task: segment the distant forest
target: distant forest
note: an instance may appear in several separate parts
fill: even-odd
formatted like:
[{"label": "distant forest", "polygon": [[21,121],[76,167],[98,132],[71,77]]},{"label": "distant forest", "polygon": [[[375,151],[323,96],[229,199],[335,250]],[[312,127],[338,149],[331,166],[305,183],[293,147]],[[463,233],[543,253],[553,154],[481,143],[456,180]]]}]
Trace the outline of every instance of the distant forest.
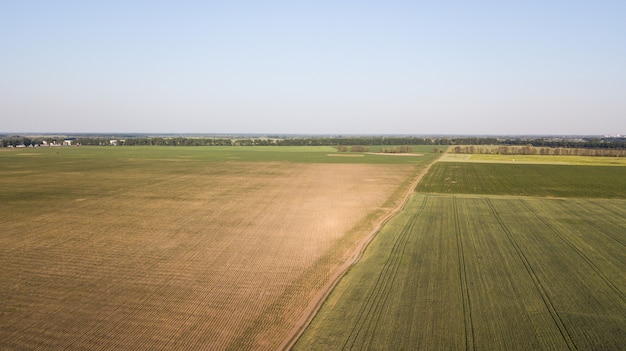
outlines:
[{"label": "distant forest", "polygon": [[[540,137],[429,137],[407,136],[337,136],[287,137],[271,136],[267,137],[253,136],[212,137],[158,136],[43,136],[0,135],[0,146],[5,147],[81,146],[114,146],[118,147],[129,146],[277,146],[352,146],[359,145],[366,146],[419,145],[466,146],[473,145],[526,146],[524,150],[529,151],[529,147],[540,148],[578,148],[601,149],[626,149],[626,137],[576,137],[562,136]],[[457,149],[456,152],[470,152],[465,148]]]}]

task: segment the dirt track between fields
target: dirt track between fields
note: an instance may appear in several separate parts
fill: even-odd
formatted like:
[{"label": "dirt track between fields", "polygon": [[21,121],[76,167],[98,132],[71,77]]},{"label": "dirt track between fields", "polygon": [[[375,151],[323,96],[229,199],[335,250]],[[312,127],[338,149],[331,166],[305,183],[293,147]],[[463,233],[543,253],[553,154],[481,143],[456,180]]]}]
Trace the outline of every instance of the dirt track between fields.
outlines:
[{"label": "dirt track between fields", "polygon": [[430,168],[436,161],[436,160],[426,166],[415,178],[411,183],[398,206],[381,219],[374,228],[358,245],[354,250],[349,259],[335,271],[326,285],[315,296],[304,312],[302,316],[291,331],[289,335],[281,345],[279,349],[284,350],[290,350],[304,332],[323,304],[344,275],[346,274],[349,268],[358,263],[368,245],[375,237],[384,225],[399,212],[403,210],[417,185]]}]

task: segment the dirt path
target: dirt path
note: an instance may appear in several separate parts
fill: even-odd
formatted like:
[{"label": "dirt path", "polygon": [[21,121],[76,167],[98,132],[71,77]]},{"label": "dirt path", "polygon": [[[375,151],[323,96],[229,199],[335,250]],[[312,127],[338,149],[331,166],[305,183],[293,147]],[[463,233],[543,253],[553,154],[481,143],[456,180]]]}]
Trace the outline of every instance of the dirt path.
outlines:
[{"label": "dirt path", "polygon": [[416,177],[410,185],[400,204],[394,210],[387,214],[361,242],[355,249],[352,255],[330,278],[326,285],[315,295],[311,302],[304,311],[302,316],[295,325],[278,349],[283,350],[290,350],[295,344],[311,322],[321,307],[340,280],[347,272],[349,268],[359,262],[365,250],[369,244],[375,237],[383,226],[398,213],[403,210],[406,204],[413,193],[417,185],[432,166],[439,159],[436,159],[426,166]]}]

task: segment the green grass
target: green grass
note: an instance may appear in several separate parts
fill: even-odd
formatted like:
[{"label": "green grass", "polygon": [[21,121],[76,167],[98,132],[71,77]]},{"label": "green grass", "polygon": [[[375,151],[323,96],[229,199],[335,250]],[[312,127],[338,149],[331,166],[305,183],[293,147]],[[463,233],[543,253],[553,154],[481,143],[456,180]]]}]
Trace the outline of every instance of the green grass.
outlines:
[{"label": "green grass", "polygon": [[82,170],[84,166],[95,167],[126,166],[133,167],[139,162],[218,162],[227,161],[250,162],[283,162],[306,163],[354,163],[377,164],[426,164],[439,155],[433,152],[433,148],[429,146],[413,146],[414,153],[424,154],[422,156],[406,157],[387,155],[379,155],[368,153],[338,153],[336,148],[328,146],[226,146],[194,147],[178,147],[146,146],[144,147],[66,147],[44,148],[10,149],[0,150],[0,161],[4,168],[9,170],[13,167],[20,168],[22,163],[35,164],[51,170],[58,166],[74,166]]},{"label": "green grass", "polygon": [[609,198],[626,198],[626,167],[561,165],[537,164],[515,164],[444,162],[439,162],[434,165],[418,186],[417,190],[421,192],[457,194],[489,194],[564,197]]},{"label": "green grass", "polygon": [[376,350],[489,349],[543,350],[564,349],[621,349],[626,342],[626,309],[624,272],[626,267],[626,200],[562,200],[538,198],[510,198],[487,196],[418,195],[413,197],[406,209],[383,229],[367,250],[363,258],[342,280],[293,350]]}]

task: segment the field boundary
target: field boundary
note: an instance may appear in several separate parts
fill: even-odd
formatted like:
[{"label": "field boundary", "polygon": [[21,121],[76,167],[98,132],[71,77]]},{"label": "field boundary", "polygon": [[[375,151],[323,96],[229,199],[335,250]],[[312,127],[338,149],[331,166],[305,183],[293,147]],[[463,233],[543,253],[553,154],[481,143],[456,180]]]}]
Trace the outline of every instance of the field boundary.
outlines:
[{"label": "field boundary", "polygon": [[342,266],[332,275],[327,283],[314,297],[305,310],[301,318],[296,322],[295,326],[289,333],[283,342],[278,347],[279,350],[290,350],[295,344],[306,329],[338,283],[351,267],[359,262],[365,250],[380,231],[384,225],[404,209],[410,198],[415,192],[416,186],[428,172],[431,167],[438,159],[435,159],[423,168],[409,185],[407,190],[399,205],[385,216],[361,242],[356,248],[354,252]]},{"label": "field boundary", "polygon": [[403,228],[399,235],[396,236],[391,252],[383,265],[380,273],[363,306],[359,312],[357,320],[343,345],[342,349],[354,349],[357,341],[362,332],[365,331],[366,339],[358,349],[368,349],[370,341],[373,335],[371,331],[376,329],[378,324],[379,318],[374,318],[381,315],[381,310],[386,302],[390,290],[397,275],[407,243],[414,226],[417,219],[422,213],[428,202],[427,196],[420,207]]}]

